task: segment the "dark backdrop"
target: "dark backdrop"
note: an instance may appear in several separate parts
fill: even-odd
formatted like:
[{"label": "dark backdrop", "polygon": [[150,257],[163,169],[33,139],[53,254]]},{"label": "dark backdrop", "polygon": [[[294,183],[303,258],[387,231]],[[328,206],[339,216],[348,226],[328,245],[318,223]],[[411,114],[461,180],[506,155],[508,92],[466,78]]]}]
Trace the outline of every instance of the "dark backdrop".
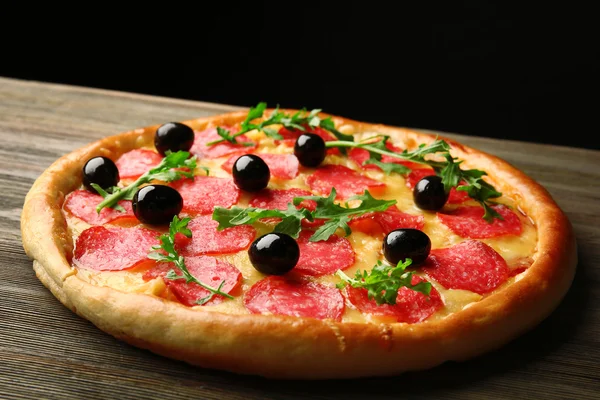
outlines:
[{"label": "dark backdrop", "polygon": [[10,34],[17,41],[7,41],[0,65],[0,75],[248,106],[267,100],[270,106],[320,108],[327,112],[360,120],[483,136],[600,149],[596,119],[598,104],[598,25],[591,10],[572,4],[511,6],[485,1],[400,3],[362,0],[342,2],[224,2],[199,4],[198,10],[169,11],[158,8],[152,19],[141,15],[119,20],[117,10],[110,10],[112,18],[93,23],[94,9],[84,18],[41,18],[28,26],[34,36]]}]

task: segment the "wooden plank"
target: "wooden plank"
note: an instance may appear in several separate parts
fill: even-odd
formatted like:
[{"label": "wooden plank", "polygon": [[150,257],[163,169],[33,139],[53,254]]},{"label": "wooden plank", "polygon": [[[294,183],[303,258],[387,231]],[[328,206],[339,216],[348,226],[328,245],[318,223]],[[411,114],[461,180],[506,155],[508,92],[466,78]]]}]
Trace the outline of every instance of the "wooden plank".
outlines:
[{"label": "wooden plank", "polygon": [[573,223],[577,237],[580,260],[573,287],[557,310],[537,328],[499,350],[466,363],[450,363],[426,372],[406,374],[398,377],[346,381],[306,382],[275,381],[196,368],[129,346],[100,331],[62,306],[38,281],[22,248],[19,229],[19,219],[24,197],[36,177],[58,157],[99,138],[135,128],[163,122],[185,120],[232,110],[236,107],[0,78],[0,187],[4,187],[0,212],[0,366],[0,398],[34,398],[67,399],[91,398],[232,399],[371,398],[502,399],[508,398],[597,399],[600,388],[600,307],[595,299],[600,298],[600,174],[600,152],[588,150],[449,134],[460,141],[502,157],[520,168],[547,187]]}]

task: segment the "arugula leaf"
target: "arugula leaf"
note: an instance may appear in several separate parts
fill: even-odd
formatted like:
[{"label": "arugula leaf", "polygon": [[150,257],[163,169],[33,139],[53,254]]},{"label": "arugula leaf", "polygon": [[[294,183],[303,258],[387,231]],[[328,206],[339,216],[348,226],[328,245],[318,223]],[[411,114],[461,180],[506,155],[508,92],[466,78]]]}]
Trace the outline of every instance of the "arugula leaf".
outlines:
[{"label": "arugula leaf", "polygon": [[292,115],[279,111],[279,105],[274,109],[269,118],[256,124],[250,122],[263,116],[267,106],[266,102],[260,102],[257,106],[250,108],[245,120],[241,124],[241,130],[232,136],[228,130],[218,127],[217,132],[223,139],[217,140],[207,143],[207,145],[212,145],[226,141],[236,144],[240,144],[236,141],[237,137],[255,129],[262,131],[269,137],[278,140],[284,138],[274,130],[265,128],[268,126],[279,124],[284,126],[285,128],[306,131],[308,127],[313,128],[320,127],[332,133],[338,140],[353,141],[353,136],[344,134],[337,130],[331,117],[322,119],[317,115],[322,111],[319,109],[314,109],[309,112],[305,109],[300,110]]},{"label": "arugula leaf", "polygon": [[[158,165],[145,173],[127,187],[123,188],[114,187],[110,194],[105,191],[99,192],[105,199],[97,205],[96,210],[99,214],[104,207],[118,207],[118,201],[123,200],[132,200],[135,194],[140,186],[155,180],[169,182],[181,179],[183,177],[193,178],[196,166],[196,156],[189,158],[191,153],[183,151],[176,152],[168,152]],[[184,167],[184,170],[179,169]]]},{"label": "arugula leaf", "polygon": [[404,175],[411,172],[410,168],[401,164],[393,163],[385,163],[378,160],[373,159],[369,159],[362,163],[364,165],[369,164],[373,164],[378,166],[386,175],[390,175],[393,172]]},{"label": "arugula leaf", "polygon": [[[392,163],[378,163],[378,155],[384,155],[431,166],[442,179],[445,190],[448,194],[454,186],[459,190],[467,192],[470,198],[474,199],[482,205],[485,211],[483,218],[488,222],[492,222],[494,218],[502,219],[501,215],[492,208],[490,199],[499,197],[503,194],[496,190],[493,186],[482,179],[488,173],[480,170],[464,170],[459,167],[462,161],[450,156],[450,145],[443,140],[437,139],[428,145],[422,144],[412,151],[405,150],[400,153],[390,151],[386,148],[383,140],[375,143],[336,141],[326,142],[326,148],[337,147],[345,148],[350,147],[363,148],[370,152],[371,158],[366,162],[376,164],[393,172],[393,167],[386,166]],[[429,155],[442,155],[446,161],[433,160],[425,157]],[[461,181],[467,184],[461,185]]]},{"label": "arugula leaf", "polygon": [[[352,232],[348,224],[351,218],[371,212],[384,211],[391,206],[396,204],[396,200],[382,200],[376,199],[367,191],[360,195],[354,196],[348,199],[345,207],[335,203],[336,191],[333,187],[329,197],[313,196],[294,197],[293,203],[289,203],[286,210],[272,210],[249,207],[243,208],[235,206],[229,209],[218,207],[214,209],[212,219],[220,223],[216,229],[220,230],[235,226],[252,224],[263,218],[275,217],[283,219],[274,228],[275,232],[285,233],[297,239],[301,229],[301,220],[306,219],[312,221],[317,218],[326,220],[324,224],[308,239],[313,242],[326,240],[336,232],[338,228],[343,229],[347,236]],[[317,204],[316,210],[311,211],[303,207],[299,209],[295,207],[305,200],[314,200]],[[362,202],[356,207],[349,207],[347,202],[356,201]]]},{"label": "arugula leaf", "polygon": [[243,208],[235,206],[229,209],[216,206],[213,212],[212,219],[219,223],[217,229],[221,230],[235,226],[252,224],[261,219],[275,217],[282,218],[282,221],[275,226],[274,231],[287,234],[297,239],[301,229],[301,221],[305,218],[312,222],[313,218],[310,211],[304,208],[298,209],[289,203],[287,210],[275,210],[263,209],[251,207],[247,208]]},{"label": "arugula leaf", "polygon": [[191,274],[185,264],[185,260],[183,256],[179,255],[175,248],[175,234],[180,233],[189,238],[192,237],[192,231],[187,227],[190,220],[189,216],[181,220],[175,215],[169,226],[169,233],[163,234],[159,237],[160,245],[151,247],[153,251],[148,254],[148,258],[161,262],[171,262],[183,275],[179,275],[173,270],[169,270],[165,277],[171,280],[185,279],[186,283],[192,282],[197,284],[209,291],[209,295],[197,301],[197,304],[202,305],[208,302],[216,295],[220,295],[230,299],[235,298],[221,290],[226,281],[223,279],[217,289],[205,284]]},{"label": "arugula leaf", "polygon": [[349,278],[343,271],[339,270],[335,274],[343,280],[335,286],[341,289],[348,285],[357,288],[363,288],[368,290],[368,299],[374,299],[378,305],[385,304],[395,305],[399,290],[403,287],[406,287],[429,296],[431,289],[431,283],[427,282],[420,282],[415,285],[412,284],[412,279],[415,271],[405,271],[406,268],[412,264],[412,259],[406,259],[404,262],[400,261],[395,267],[384,264],[380,261],[377,261],[377,265],[370,271],[356,271],[355,278]]}]

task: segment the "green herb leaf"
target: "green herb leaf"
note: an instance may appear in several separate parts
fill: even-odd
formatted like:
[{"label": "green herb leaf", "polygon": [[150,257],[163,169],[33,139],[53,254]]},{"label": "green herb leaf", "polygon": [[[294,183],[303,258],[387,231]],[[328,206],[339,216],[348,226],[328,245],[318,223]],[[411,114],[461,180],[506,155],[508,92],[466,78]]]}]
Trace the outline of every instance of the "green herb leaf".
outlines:
[{"label": "green herb leaf", "polygon": [[220,295],[230,299],[235,298],[221,290],[226,281],[221,282],[218,288],[214,288],[202,282],[190,273],[185,264],[185,260],[183,256],[179,255],[175,248],[175,235],[179,233],[184,235],[188,238],[192,236],[192,232],[188,227],[189,220],[191,219],[187,217],[180,220],[178,216],[174,216],[170,224],[168,234],[163,234],[159,237],[160,245],[151,247],[153,251],[148,254],[148,258],[162,262],[171,262],[181,273],[181,275],[174,270],[170,270],[164,277],[171,280],[185,279],[187,283],[194,282],[210,292],[210,294],[204,298],[198,300],[197,304],[204,304],[216,295]]},{"label": "green herb leaf", "polygon": [[117,188],[110,194],[105,193],[104,200],[95,208],[98,213],[105,207],[110,207],[114,208],[120,200],[132,200],[135,194],[140,186],[155,180],[169,182],[181,179],[183,177],[193,178],[196,167],[196,156],[190,158],[190,152],[179,151],[174,153],[168,152],[158,165],[145,173],[134,182],[125,188]]},{"label": "green herb leaf", "polygon": [[307,127],[312,128],[320,127],[332,133],[338,140],[353,141],[353,136],[344,134],[337,130],[333,121],[330,117],[323,119],[319,118],[320,109],[314,109],[309,112],[303,109],[293,114],[288,114],[280,111],[278,106],[274,109],[269,118],[257,124],[251,122],[258,118],[262,118],[267,107],[267,103],[261,102],[257,106],[250,108],[245,120],[241,124],[241,130],[232,136],[229,131],[222,128],[217,128],[217,132],[223,139],[218,140],[207,143],[207,145],[212,145],[226,141],[236,144],[240,144],[236,141],[237,137],[255,129],[263,131],[265,135],[276,140],[280,140],[284,138],[272,129],[266,129],[267,126],[279,124],[288,129],[306,131]]},{"label": "green herb leaf", "polygon": [[[393,152],[386,148],[384,140],[373,143],[361,142],[331,141],[326,143],[326,148],[337,147],[344,148],[353,147],[367,149],[372,157],[367,161],[383,168],[388,168],[393,172],[393,167],[385,166],[392,163],[378,163],[381,154],[408,161],[419,163],[431,166],[442,179],[445,189],[448,194],[453,187],[468,193],[469,197],[480,203],[485,208],[484,219],[491,223],[494,218],[503,219],[492,207],[490,199],[499,197],[503,194],[497,191],[493,186],[482,179],[486,172],[479,170],[464,170],[459,167],[462,161],[452,157],[450,153],[450,145],[443,140],[438,139],[428,145],[422,144],[412,151],[405,150],[400,153]],[[442,156],[446,161],[432,160],[428,155]]]},{"label": "green herb leaf", "polygon": [[400,261],[395,267],[384,264],[379,260],[370,272],[364,271],[356,271],[355,278],[351,278],[339,269],[335,274],[341,278],[341,282],[336,285],[340,290],[347,285],[361,289],[368,289],[368,299],[374,299],[378,305],[385,304],[395,305],[399,290],[403,287],[422,293],[428,297],[432,288],[430,282],[420,282],[415,285],[412,285],[413,271],[407,272],[406,268],[412,264],[412,259],[406,259],[404,262]]}]

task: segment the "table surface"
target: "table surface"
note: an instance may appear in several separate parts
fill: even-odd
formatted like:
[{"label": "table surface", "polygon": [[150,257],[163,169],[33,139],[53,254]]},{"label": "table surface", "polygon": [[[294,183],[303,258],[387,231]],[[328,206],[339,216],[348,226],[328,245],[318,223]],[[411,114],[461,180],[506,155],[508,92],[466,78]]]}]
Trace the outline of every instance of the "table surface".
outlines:
[{"label": "table surface", "polygon": [[572,221],[578,242],[579,264],[572,288],[556,311],[536,328],[499,350],[464,363],[448,363],[426,372],[408,373],[397,377],[313,382],[277,381],[198,368],[161,357],[118,341],[69,311],[38,281],[22,248],[19,221],[24,198],[35,179],[57,158],[100,138],[139,127],[217,114],[237,107],[0,78],[0,186],[4,187],[0,214],[0,398],[46,398],[67,399],[92,398],[231,399],[368,398],[503,399],[507,398],[600,399],[600,306],[600,252],[600,151],[445,134],[467,144],[501,157],[523,170],[547,188]]}]

